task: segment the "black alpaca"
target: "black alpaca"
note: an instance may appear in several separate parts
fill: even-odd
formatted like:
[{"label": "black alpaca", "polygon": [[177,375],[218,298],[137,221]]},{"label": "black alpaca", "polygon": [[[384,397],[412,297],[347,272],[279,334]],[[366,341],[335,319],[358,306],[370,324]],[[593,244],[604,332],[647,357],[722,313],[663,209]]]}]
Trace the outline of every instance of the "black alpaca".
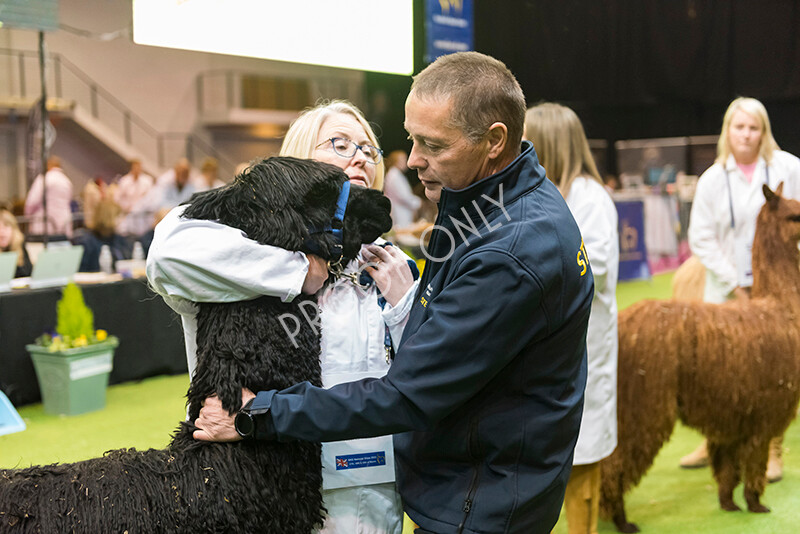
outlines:
[{"label": "black alpaca", "polygon": [[[122,449],[107,452],[103,457],[79,462],[0,471],[0,532],[170,533],[229,532],[308,533],[322,522],[320,444],[303,442],[286,443],[245,441],[227,444],[196,442],[192,437],[193,425],[182,422],[165,450]],[[291,250],[303,250],[334,260],[341,250],[343,264],[356,256],[362,243],[371,242],[390,228],[390,202],[378,192],[353,186],[344,216],[341,248],[330,226],[346,176],[340,169],[327,164],[291,158],[270,158],[253,166],[227,187],[194,195],[183,217],[213,220],[241,229],[253,240]],[[319,331],[303,319],[300,332],[288,335],[278,317],[288,312],[302,319],[300,304],[315,298],[302,296],[287,304],[272,296],[231,304],[200,304],[198,309],[197,368],[187,395],[190,421],[197,417],[203,398],[217,393],[224,407],[232,412],[241,408],[241,387],[253,390],[282,389],[304,380],[320,386]]]}]

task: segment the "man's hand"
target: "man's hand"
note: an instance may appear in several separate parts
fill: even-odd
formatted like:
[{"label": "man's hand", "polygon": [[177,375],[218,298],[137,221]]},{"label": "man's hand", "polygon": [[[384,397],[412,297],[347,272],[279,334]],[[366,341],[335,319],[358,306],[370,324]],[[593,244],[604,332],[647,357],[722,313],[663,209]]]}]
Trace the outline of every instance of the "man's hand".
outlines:
[{"label": "man's hand", "polygon": [[373,279],[388,303],[395,306],[415,282],[408,263],[408,259],[398,248],[391,245],[384,247],[373,245],[366,245],[362,250],[362,255],[366,261],[361,263]]},{"label": "man's hand", "polygon": [[[193,434],[194,439],[203,441],[226,442],[231,442],[238,441],[242,439],[237,432],[234,425],[235,413],[231,414],[223,408],[220,399],[215,395],[206,398],[200,411],[199,416],[194,423],[198,429]],[[242,405],[244,406],[251,399],[255,397],[254,393],[248,389],[242,388]]]},{"label": "man's hand", "polygon": [[306,254],[309,263],[308,270],[302,289],[303,294],[312,295],[321,289],[328,277],[327,261],[313,254]]}]

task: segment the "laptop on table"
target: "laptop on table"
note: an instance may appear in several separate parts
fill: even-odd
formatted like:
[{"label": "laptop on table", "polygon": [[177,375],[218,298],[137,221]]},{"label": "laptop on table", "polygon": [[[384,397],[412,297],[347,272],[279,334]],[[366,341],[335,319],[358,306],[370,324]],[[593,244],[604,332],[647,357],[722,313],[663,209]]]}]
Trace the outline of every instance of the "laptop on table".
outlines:
[{"label": "laptop on table", "polygon": [[73,277],[79,268],[83,252],[83,246],[77,245],[58,245],[54,244],[41,251],[33,267],[29,283],[31,289],[61,286],[66,285]]},{"label": "laptop on table", "polygon": [[11,290],[11,281],[15,276],[18,258],[18,253],[14,251],[9,252],[0,252],[0,292],[6,292]]}]

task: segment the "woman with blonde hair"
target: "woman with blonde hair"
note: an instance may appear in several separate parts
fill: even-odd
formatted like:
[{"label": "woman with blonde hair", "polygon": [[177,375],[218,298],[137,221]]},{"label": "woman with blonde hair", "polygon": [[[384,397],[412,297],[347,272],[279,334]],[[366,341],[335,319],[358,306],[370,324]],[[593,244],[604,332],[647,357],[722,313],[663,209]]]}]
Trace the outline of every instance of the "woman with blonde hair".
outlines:
[{"label": "woman with blonde hair", "polygon": [[[147,272],[151,284],[183,317],[188,353],[194,345],[192,319],[193,311],[180,306],[187,301],[239,301],[267,294],[289,299],[300,292],[315,293],[322,284],[308,284],[316,268],[327,274],[325,263],[314,256],[260,245],[248,239],[240,231],[210,222],[180,219],[183,207],[177,207],[158,226],[148,255]],[[326,387],[366,376],[382,376],[387,372],[413,300],[416,286],[405,255],[395,247],[370,245],[362,249],[363,259],[380,265],[380,269],[365,267],[376,283],[360,287],[345,279],[324,289],[319,296],[323,382]],[[323,444],[323,502],[328,514],[321,532],[328,534],[400,534],[402,527],[402,504],[392,476],[369,468],[359,468],[357,473],[337,469],[335,457],[369,450],[391,452],[391,436],[386,436],[367,442],[359,440]],[[359,110],[349,102],[338,100],[320,104],[303,112],[291,125],[282,144],[280,155],[311,159],[335,165],[343,170],[353,185],[381,189],[384,174],[382,154],[373,131]],[[346,273],[359,274],[360,264],[356,260],[345,268]],[[189,354],[190,373],[194,366],[194,354]],[[202,254],[196,251],[196,243],[203,243]],[[386,299],[385,309],[379,303],[379,295]]]},{"label": "woman with blonde hair", "polygon": [[619,259],[617,215],[616,208],[602,181],[591,154],[582,124],[572,109],[553,103],[543,103],[528,109],[525,122],[525,138],[532,141],[547,176],[558,187],[579,227],[584,241],[583,254],[589,258],[595,283],[595,290],[587,332],[588,371],[582,420],[574,455],[572,472],[565,493],[565,507],[569,533],[597,533],[600,491],[600,461],[612,453],[617,443],[616,385],[617,377],[617,324],[616,289]]},{"label": "woman with blonde hair", "polygon": [[[342,145],[342,154],[353,152],[351,156],[340,156],[350,159],[353,163],[344,168],[354,185],[361,185],[382,191],[385,171],[382,161],[382,152],[373,130],[359,109],[350,102],[343,100],[331,100],[317,105],[304,111],[292,124],[285,137],[278,155],[319,160],[334,164],[342,163],[341,159],[318,158],[320,149],[330,150],[333,137],[323,139],[328,131],[342,135],[335,125],[339,123],[346,124],[346,129],[351,130],[361,140],[341,138],[336,138],[345,141],[356,142],[349,146]],[[364,169],[371,169],[368,184],[366,177],[361,177],[359,172],[351,172],[353,167],[358,167],[359,152],[365,156],[367,164],[373,165]],[[340,144],[336,143],[337,152]]]},{"label": "woman with blonde hair", "polygon": [[71,241],[74,244],[83,246],[84,250],[79,268],[79,272],[99,272],[101,267],[99,259],[103,245],[108,246],[112,256],[113,266],[118,260],[131,259],[131,248],[125,238],[116,232],[117,223],[121,210],[119,206],[111,197],[100,199],[95,208],[91,226],[77,230]]},{"label": "woman with blonde hair", "polygon": [[0,251],[5,252],[13,251],[18,253],[17,264],[15,275],[16,278],[30,276],[32,269],[32,264],[27,252],[25,245],[25,236],[19,228],[15,216],[8,210],[3,207],[0,211]]},{"label": "woman with blonde hair", "polygon": [[[762,185],[766,184],[773,190],[783,182],[783,197],[800,199],[800,159],[780,149],[773,136],[767,111],[762,103],[754,98],[738,97],[731,102],[724,116],[717,148],[717,157],[713,165],[703,173],[699,179],[692,205],[688,234],[690,248],[706,269],[706,274],[703,299],[707,302],[721,303],[734,298],[749,298],[749,289],[752,284],[751,250],[757,216],[765,200],[762,191]],[[768,481],[773,482],[782,479],[782,438],[777,438],[771,443],[767,474]],[[697,449],[681,459],[680,466],[686,468],[705,467],[709,462],[705,440]]]}]

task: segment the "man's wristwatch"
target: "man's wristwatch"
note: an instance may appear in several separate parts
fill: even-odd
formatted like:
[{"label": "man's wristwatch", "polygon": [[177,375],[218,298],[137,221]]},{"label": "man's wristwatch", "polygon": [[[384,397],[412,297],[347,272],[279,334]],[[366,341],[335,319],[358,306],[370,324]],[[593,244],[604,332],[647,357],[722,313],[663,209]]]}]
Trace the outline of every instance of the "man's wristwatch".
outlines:
[{"label": "man's wristwatch", "polygon": [[243,439],[265,439],[269,424],[264,417],[259,418],[256,416],[265,416],[271,409],[263,404],[267,404],[266,399],[262,399],[261,403],[256,403],[255,407],[252,406],[259,397],[254,397],[244,405],[234,418],[234,425],[237,432]]},{"label": "man's wristwatch", "polygon": [[254,399],[250,399],[236,415],[234,421],[234,425],[237,432],[243,439],[252,439],[255,432],[255,419],[250,410]]}]

